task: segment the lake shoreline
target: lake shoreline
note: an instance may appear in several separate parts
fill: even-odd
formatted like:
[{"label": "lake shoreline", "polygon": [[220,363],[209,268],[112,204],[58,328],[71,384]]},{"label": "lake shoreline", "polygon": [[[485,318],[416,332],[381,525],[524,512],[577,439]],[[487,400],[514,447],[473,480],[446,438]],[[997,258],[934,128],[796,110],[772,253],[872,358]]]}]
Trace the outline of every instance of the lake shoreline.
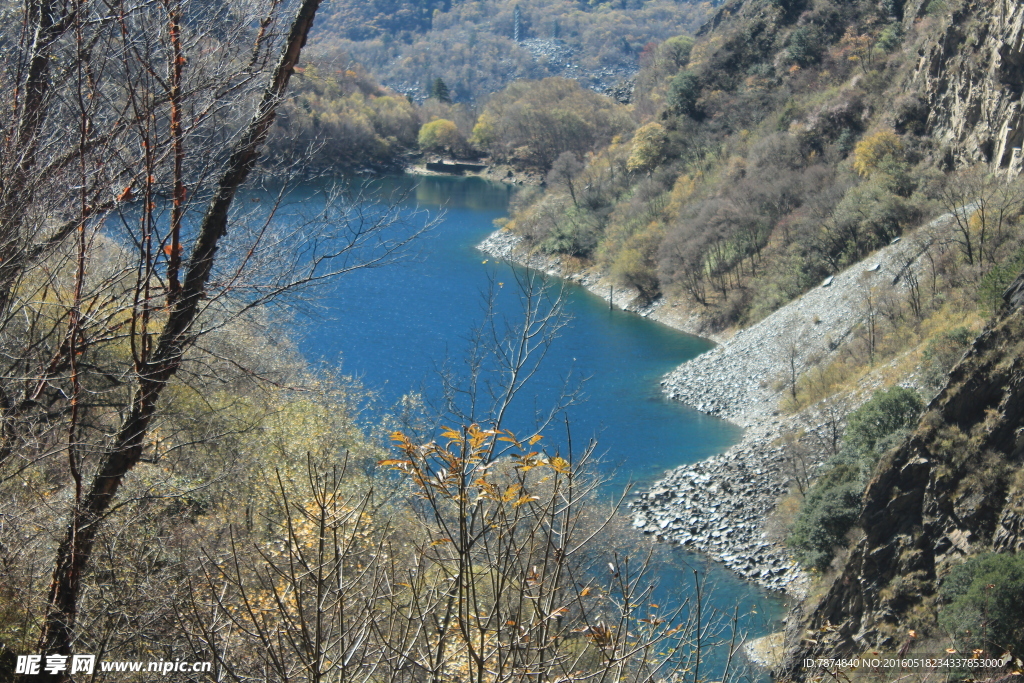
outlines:
[{"label": "lake shoreline", "polygon": [[[768,521],[778,501],[788,490],[789,478],[784,472],[784,449],[776,444],[784,429],[784,420],[778,416],[776,392],[766,389],[756,377],[745,383],[738,381],[737,371],[723,355],[714,353],[719,347],[677,367],[660,382],[666,395],[707,414],[725,419],[744,428],[742,439],[719,455],[671,469],[628,503],[636,530],[705,554],[729,568],[739,576],[762,587],[800,597],[805,594],[810,580],[793,559],[784,544],[769,531]],[[521,237],[499,229],[477,246],[482,252],[577,283],[619,308],[651,319],[688,334],[704,337],[721,344],[729,339],[709,332],[698,316],[685,315],[661,299],[645,305],[637,301],[636,292],[617,286],[594,268],[569,272],[561,258],[525,253]],[[771,376],[773,368],[767,367],[764,376]],[[720,363],[706,362],[717,355]]]},{"label": "lake shoreline", "polygon": [[636,290],[615,285],[613,281],[593,266],[584,270],[569,270],[562,258],[540,254],[527,254],[520,248],[523,238],[500,228],[489,236],[476,247],[486,254],[532,268],[581,286],[618,308],[650,319],[682,332],[709,340],[719,344],[727,340],[728,336],[712,331],[699,316],[687,314],[666,302],[661,298],[649,304],[640,302]]}]

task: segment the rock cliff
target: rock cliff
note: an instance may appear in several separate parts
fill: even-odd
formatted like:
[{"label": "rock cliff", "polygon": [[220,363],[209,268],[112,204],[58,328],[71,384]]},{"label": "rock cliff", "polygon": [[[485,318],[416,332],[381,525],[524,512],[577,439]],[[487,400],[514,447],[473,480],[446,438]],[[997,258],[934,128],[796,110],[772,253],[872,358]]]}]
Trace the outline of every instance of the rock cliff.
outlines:
[{"label": "rock cliff", "polygon": [[[918,65],[911,78],[909,90],[923,93],[928,105],[927,131],[938,144],[947,166],[960,166],[983,162],[1018,173],[1022,170],[1021,146],[1024,141],[1024,112],[1021,107],[1024,90],[1024,4],[1011,0],[969,0],[965,2],[950,2],[951,12],[942,18],[940,32],[931,43],[920,48]],[[905,21],[918,20],[930,5],[929,0],[918,0],[915,12],[908,12]]]}]

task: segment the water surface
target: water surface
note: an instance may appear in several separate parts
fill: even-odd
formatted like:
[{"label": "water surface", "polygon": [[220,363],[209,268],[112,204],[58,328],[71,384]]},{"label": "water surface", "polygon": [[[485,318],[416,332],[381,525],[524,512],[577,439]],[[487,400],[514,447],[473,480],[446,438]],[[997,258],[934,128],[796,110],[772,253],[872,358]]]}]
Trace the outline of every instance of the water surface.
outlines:
[{"label": "water surface", "polygon": [[[435,402],[440,394],[439,370],[466,374],[471,332],[487,316],[489,292],[494,292],[493,313],[516,324],[522,317],[521,294],[516,284],[524,273],[475,249],[493,229],[493,220],[505,216],[512,188],[474,178],[423,177],[377,180],[374,187],[385,195],[394,190],[406,191],[403,213],[415,222],[427,219],[418,209],[442,215],[436,228],[417,240],[413,253],[398,265],[356,272],[331,285],[306,333],[301,349],[307,357],[333,365],[361,378],[367,387],[379,392],[382,406],[394,405],[403,395],[416,392]],[[572,316],[550,348],[541,369],[524,390],[504,426],[527,435],[566,385],[585,377],[577,402],[566,409],[574,446],[594,438],[610,481],[604,491],[613,496],[633,482],[650,483],[667,469],[717,454],[739,439],[742,430],[732,424],[702,414],[663,397],[658,380],[672,368],[710,348],[711,343],[630,313],[609,309],[607,302],[572,284],[564,285],[565,309]],[[784,604],[726,571],[708,566],[700,556],[676,550],[661,576],[663,596],[669,590],[689,591],[694,566],[717,586],[711,601],[723,609],[739,604],[744,623],[754,634],[764,634],[780,615]],[[548,430],[548,447],[565,447],[564,427]],[[294,198],[305,199],[317,188],[302,188]]]},{"label": "water surface", "polygon": [[[381,180],[382,190],[414,188],[407,205],[443,213],[439,226],[418,240],[412,254],[399,265],[357,272],[340,279],[306,334],[302,349],[309,358],[341,363],[345,372],[361,377],[367,386],[381,392],[385,405],[412,391],[430,394],[440,384],[437,371],[447,358],[452,369],[463,372],[471,331],[485,319],[488,291],[495,290],[497,313],[515,324],[521,319],[522,304],[512,267],[475,249],[494,228],[492,221],[505,215],[511,188],[474,178],[423,177]],[[631,480],[650,483],[667,469],[720,452],[740,438],[740,428],[664,398],[659,385],[660,378],[678,364],[710,348],[712,343],[629,313],[609,309],[607,302],[576,285],[564,284],[565,307],[571,318],[547,353],[541,373],[534,377],[505,426],[523,434],[533,428],[536,413],[545,413],[558,396],[566,378],[585,378],[579,403],[568,410],[575,444],[597,438],[602,459],[615,474],[614,484],[621,487]],[[560,442],[561,428],[548,437]]]}]

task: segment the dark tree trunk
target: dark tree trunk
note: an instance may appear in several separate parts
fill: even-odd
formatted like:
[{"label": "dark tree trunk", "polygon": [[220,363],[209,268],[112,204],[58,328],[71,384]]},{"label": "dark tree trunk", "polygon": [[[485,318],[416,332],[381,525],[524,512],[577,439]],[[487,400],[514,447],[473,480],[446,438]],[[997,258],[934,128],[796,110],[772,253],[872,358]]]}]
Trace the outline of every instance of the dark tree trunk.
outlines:
[{"label": "dark tree trunk", "polygon": [[73,512],[55,558],[46,617],[38,646],[42,653],[69,654],[74,637],[75,621],[83,573],[87,570],[97,533],[125,476],[140,460],[146,435],[163,389],[179,368],[183,355],[196,338],[193,329],[221,240],[227,234],[229,210],[238,188],[243,184],[256,163],[314,19],[320,0],[302,0],[276,66],[255,113],[235,146],[218,183],[217,190],[206,211],[187,267],[180,295],[175,301],[151,357],[139,368],[131,404],[114,438],[102,455],[99,466],[85,494]]}]

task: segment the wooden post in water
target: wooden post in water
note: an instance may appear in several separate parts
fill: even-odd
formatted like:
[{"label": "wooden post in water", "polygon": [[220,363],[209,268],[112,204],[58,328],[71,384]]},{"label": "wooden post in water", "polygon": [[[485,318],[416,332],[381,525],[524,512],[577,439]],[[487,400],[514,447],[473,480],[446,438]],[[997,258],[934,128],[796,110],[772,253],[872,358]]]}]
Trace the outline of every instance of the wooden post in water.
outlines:
[{"label": "wooden post in water", "polygon": [[609,311],[613,310],[613,285],[609,285]]}]

